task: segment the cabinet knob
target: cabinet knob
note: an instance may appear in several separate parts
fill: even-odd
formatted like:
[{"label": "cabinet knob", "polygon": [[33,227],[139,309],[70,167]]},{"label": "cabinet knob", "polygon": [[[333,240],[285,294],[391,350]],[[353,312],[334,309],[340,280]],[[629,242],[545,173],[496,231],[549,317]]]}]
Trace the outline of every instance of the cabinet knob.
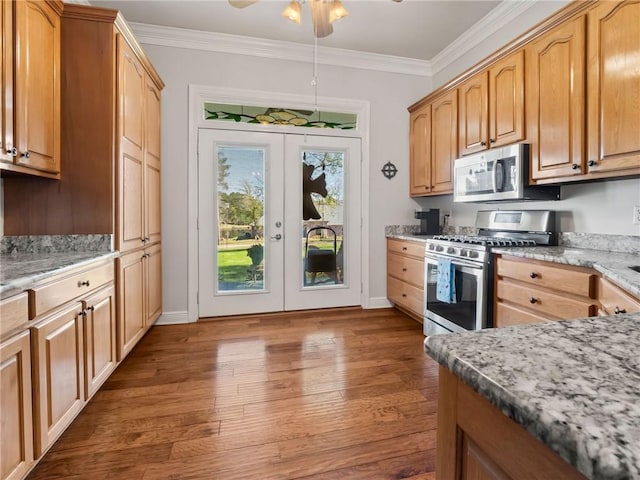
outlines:
[{"label": "cabinet knob", "polygon": [[14,148],[8,148],[6,151],[7,154],[13,156],[11,157],[16,157],[18,152],[16,147],[12,147]]},{"label": "cabinet knob", "polygon": [[402,270],[404,272],[408,271],[407,270],[407,268],[403,267]]},{"label": "cabinet knob", "polygon": [[481,141],[480,144],[481,146],[485,146],[487,145],[485,141]]},{"label": "cabinet knob", "polygon": [[573,163],[571,167],[574,170],[576,170],[580,168],[579,164]]},{"label": "cabinet knob", "polygon": [[404,298],[408,297],[407,296],[407,295],[403,293],[402,296]]},{"label": "cabinet knob", "polygon": [[145,242],[149,242],[150,241],[150,237],[145,237],[144,240]]},{"label": "cabinet knob", "polygon": [[90,306],[85,309],[88,311],[93,311],[95,310],[95,306]]},{"label": "cabinet knob", "polygon": [[403,251],[407,251],[407,247],[402,247],[402,249]]},{"label": "cabinet knob", "polygon": [[27,151],[21,153],[21,157],[23,157],[28,159],[30,157],[30,153]]},{"label": "cabinet knob", "polygon": [[535,272],[531,272],[529,276],[530,276],[530,278],[534,279],[538,277],[538,274]]},{"label": "cabinet knob", "polygon": [[627,309],[621,309],[617,306],[616,305],[614,312],[617,316],[617,314],[622,314],[627,313],[626,310]]},{"label": "cabinet knob", "polygon": [[591,167],[598,165],[596,164],[598,163],[594,160],[589,160],[588,162],[588,166]]},{"label": "cabinet knob", "polygon": [[534,304],[538,302],[538,301],[535,297],[531,297],[529,300],[531,304]]},{"label": "cabinet knob", "polygon": [[86,281],[79,281],[78,283],[78,287],[86,286],[89,287],[90,285],[90,281],[88,280]]},{"label": "cabinet knob", "polygon": [[491,144],[496,143],[496,139],[491,138],[491,139],[489,140]]}]

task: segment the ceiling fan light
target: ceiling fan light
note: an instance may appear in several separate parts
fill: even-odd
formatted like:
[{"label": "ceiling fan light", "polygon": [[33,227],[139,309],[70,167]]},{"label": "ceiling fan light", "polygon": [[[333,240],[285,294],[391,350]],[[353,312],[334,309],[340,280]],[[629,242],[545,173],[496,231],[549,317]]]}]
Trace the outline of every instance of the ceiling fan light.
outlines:
[{"label": "ceiling fan light", "polygon": [[329,22],[332,23],[345,17],[349,14],[348,12],[340,0],[334,0],[331,5],[330,11]]},{"label": "ceiling fan light", "polygon": [[301,7],[300,3],[296,0],[292,0],[283,12],[282,16],[298,24],[302,23],[301,22]]}]

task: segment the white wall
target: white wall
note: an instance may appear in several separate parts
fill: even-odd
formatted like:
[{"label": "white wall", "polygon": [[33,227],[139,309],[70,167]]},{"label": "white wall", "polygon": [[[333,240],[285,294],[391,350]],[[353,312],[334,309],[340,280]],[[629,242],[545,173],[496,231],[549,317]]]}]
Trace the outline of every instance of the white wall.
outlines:
[{"label": "white wall", "polygon": [[[163,311],[171,314],[187,311],[187,209],[188,85],[192,84],[307,95],[314,94],[310,83],[313,70],[312,64],[150,45],[143,47],[166,84],[162,98],[163,198]],[[423,77],[319,65],[319,96],[366,100],[370,101],[370,228],[368,233],[370,240],[370,297],[386,298],[385,238],[384,225],[412,222],[415,204],[408,196],[408,106],[431,90],[430,80]],[[395,163],[400,171],[392,181],[382,177],[381,168],[388,161]]]}]

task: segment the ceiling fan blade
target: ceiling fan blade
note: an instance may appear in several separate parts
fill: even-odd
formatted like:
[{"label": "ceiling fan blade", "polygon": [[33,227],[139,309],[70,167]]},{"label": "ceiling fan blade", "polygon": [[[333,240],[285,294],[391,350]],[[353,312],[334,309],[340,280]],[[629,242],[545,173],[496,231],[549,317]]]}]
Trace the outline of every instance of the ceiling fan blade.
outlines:
[{"label": "ceiling fan blade", "polygon": [[229,4],[234,7],[237,8],[244,8],[257,2],[259,0],[228,0]]}]

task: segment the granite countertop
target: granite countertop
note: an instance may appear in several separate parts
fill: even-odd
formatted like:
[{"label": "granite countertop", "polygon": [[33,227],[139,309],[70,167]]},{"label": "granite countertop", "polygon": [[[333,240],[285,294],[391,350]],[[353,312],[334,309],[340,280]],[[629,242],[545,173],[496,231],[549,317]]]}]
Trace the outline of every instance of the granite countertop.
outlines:
[{"label": "granite countertop", "polygon": [[553,262],[563,264],[591,268],[599,272],[614,283],[636,296],[640,297],[640,273],[628,268],[632,266],[640,265],[640,258],[639,254],[604,251],[580,248],[556,247],[526,247],[522,248],[512,247],[495,247],[491,250],[496,253],[524,258]]},{"label": "granite countertop", "polygon": [[424,340],[426,351],[442,365],[449,369],[498,408],[589,478],[606,480],[640,478],[640,329],[640,313],[635,313],[510,327],[455,334],[433,335]]},{"label": "granite countertop", "polygon": [[35,283],[55,275],[101,260],[117,257],[118,252],[112,251],[113,239],[111,234],[74,234],[68,235],[0,236],[0,299],[19,293],[32,287]]},{"label": "granite countertop", "polygon": [[388,238],[397,239],[401,240],[418,241],[426,243],[427,240],[433,238],[434,235],[422,235],[407,233],[398,233],[396,234],[390,234],[385,236]]}]

